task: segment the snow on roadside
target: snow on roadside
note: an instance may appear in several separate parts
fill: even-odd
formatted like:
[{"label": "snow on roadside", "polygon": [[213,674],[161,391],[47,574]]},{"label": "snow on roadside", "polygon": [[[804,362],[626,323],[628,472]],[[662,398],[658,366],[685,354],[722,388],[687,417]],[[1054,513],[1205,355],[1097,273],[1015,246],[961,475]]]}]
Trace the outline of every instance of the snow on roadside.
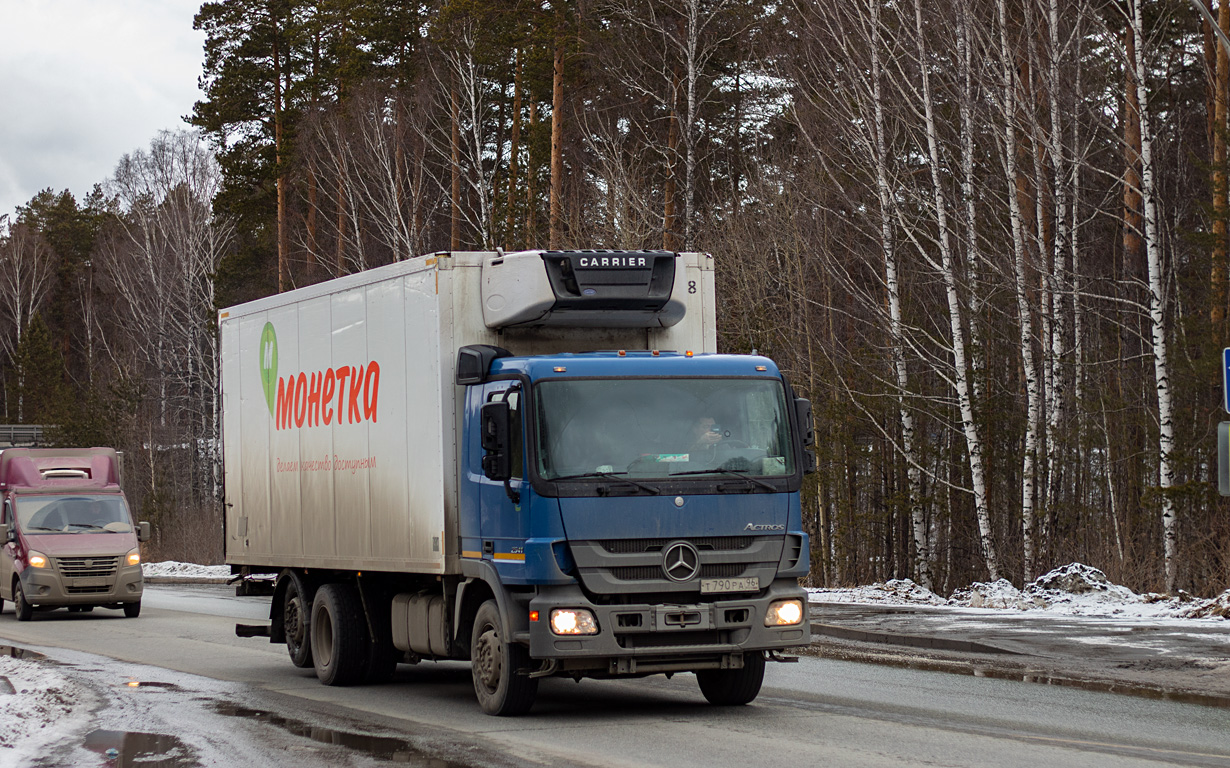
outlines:
[{"label": "snow on roadside", "polygon": [[1213,599],[1201,599],[1182,593],[1173,596],[1154,593],[1138,594],[1121,585],[1114,584],[1098,569],[1079,563],[1074,563],[1052,570],[1019,590],[1004,578],[990,583],[978,582],[956,591],[947,600],[906,578],[861,587],[809,589],[809,602],[909,606],[914,605],[1037,612],[1070,616],[1110,616],[1128,618],[1185,619],[1230,619],[1230,589]]},{"label": "snow on roadside", "polygon": [[165,561],[156,563],[142,563],[142,570],[144,578],[194,579],[218,579],[225,580],[230,578],[231,574],[230,565],[204,565],[175,561]]},{"label": "snow on roadside", "polygon": [[49,747],[71,735],[83,732],[89,724],[93,710],[98,706],[97,697],[91,689],[76,682],[51,665],[32,662],[8,656],[0,656],[0,675],[11,684],[12,691],[0,681],[0,756],[0,767],[30,765],[46,754]]}]

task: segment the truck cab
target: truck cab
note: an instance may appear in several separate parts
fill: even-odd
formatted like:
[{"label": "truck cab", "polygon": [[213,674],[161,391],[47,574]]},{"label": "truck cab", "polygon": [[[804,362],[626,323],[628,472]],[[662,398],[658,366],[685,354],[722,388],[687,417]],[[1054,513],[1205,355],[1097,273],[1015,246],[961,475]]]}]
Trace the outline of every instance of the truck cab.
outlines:
[{"label": "truck cab", "polygon": [[[797,580],[809,571],[809,546],[802,525],[798,495],[804,470],[811,406],[795,397],[775,364],[765,357],[653,351],[617,351],[520,357],[480,346],[469,354],[490,356],[485,373],[470,380],[465,411],[464,478],[461,491],[462,573],[505,588],[513,638],[527,644],[529,657],[543,663],[542,672],[592,676],[638,675],[688,670],[720,680],[758,689],[764,652],[810,642],[804,618],[806,597]],[[706,690],[710,698],[721,703],[732,696]],[[459,370],[484,368],[461,361]]]},{"label": "truck cab", "polygon": [[18,621],[29,621],[35,612],[65,607],[72,611],[90,611],[96,606],[123,610],[126,617],[139,616],[143,588],[139,543],[149,538],[149,523],[134,524],[118,475],[118,455],[110,448],[68,449],[15,449],[0,451],[0,495],[3,505],[0,529],[0,600],[12,600]]}]

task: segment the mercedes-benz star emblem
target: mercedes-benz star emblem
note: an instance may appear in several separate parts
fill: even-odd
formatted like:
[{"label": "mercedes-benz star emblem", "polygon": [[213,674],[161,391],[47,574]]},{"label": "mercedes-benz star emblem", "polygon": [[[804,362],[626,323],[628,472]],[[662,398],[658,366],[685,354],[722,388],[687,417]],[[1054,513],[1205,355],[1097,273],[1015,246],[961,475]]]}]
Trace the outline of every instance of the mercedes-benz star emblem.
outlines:
[{"label": "mercedes-benz star emblem", "polygon": [[663,561],[663,571],[670,580],[677,582],[685,582],[693,578],[698,574],[700,567],[698,551],[694,546],[686,542],[676,542],[666,548]]}]

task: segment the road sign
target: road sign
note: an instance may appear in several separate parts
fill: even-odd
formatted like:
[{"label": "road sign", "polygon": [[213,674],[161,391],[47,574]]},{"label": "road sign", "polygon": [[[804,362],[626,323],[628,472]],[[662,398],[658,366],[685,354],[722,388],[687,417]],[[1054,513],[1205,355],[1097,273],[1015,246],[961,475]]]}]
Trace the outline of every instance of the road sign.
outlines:
[{"label": "road sign", "polygon": [[1230,413],[1230,348],[1223,349],[1223,404],[1227,412]]}]

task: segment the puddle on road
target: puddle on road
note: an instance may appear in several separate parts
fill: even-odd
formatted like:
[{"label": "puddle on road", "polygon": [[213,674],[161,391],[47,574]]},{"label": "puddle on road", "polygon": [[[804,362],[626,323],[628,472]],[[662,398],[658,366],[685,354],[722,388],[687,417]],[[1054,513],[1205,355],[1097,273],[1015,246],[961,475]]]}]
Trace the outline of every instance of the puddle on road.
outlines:
[{"label": "puddle on road", "polygon": [[216,711],[224,715],[252,719],[278,727],[292,734],[324,744],[341,746],[367,755],[377,759],[424,768],[466,768],[464,764],[429,756],[409,742],[398,738],[374,736],[331,729],[283,717],[267,711],[253,709],[226,703],[220,703],[215,706]]},{"label": "puddle on road", "polygon": [[191,749],[175,736],[164,734],[103,730],[95,730],[87,735],[84,744],[86,749],[101,754],[106,760],[105,765],[120,768],[192,768],[199,765]]},{"label": "puddle on road", "polygon": [[44,654],[18,647],[9,645],[0,645],[0,656],[9,656],[13,658],[29,660],[42,660],[46,658]]},{"label": "puddle on road", "polygon": [[[1092,691],[1124,694],[1153,699],[1230,709],[1230,696],[1171,691],[1122,681],[1083,679],[1049,675],[1045,673],[1024,668],[1013,670],[989,668],[955,662],[934,661],[902,658],[897,659],[877,658],[874,663],[919,670],[971,675],[976,677],[1069,687]],[[820,655],[827,658],[863,663],[867,661],[865,655],[830,649]]]}]

